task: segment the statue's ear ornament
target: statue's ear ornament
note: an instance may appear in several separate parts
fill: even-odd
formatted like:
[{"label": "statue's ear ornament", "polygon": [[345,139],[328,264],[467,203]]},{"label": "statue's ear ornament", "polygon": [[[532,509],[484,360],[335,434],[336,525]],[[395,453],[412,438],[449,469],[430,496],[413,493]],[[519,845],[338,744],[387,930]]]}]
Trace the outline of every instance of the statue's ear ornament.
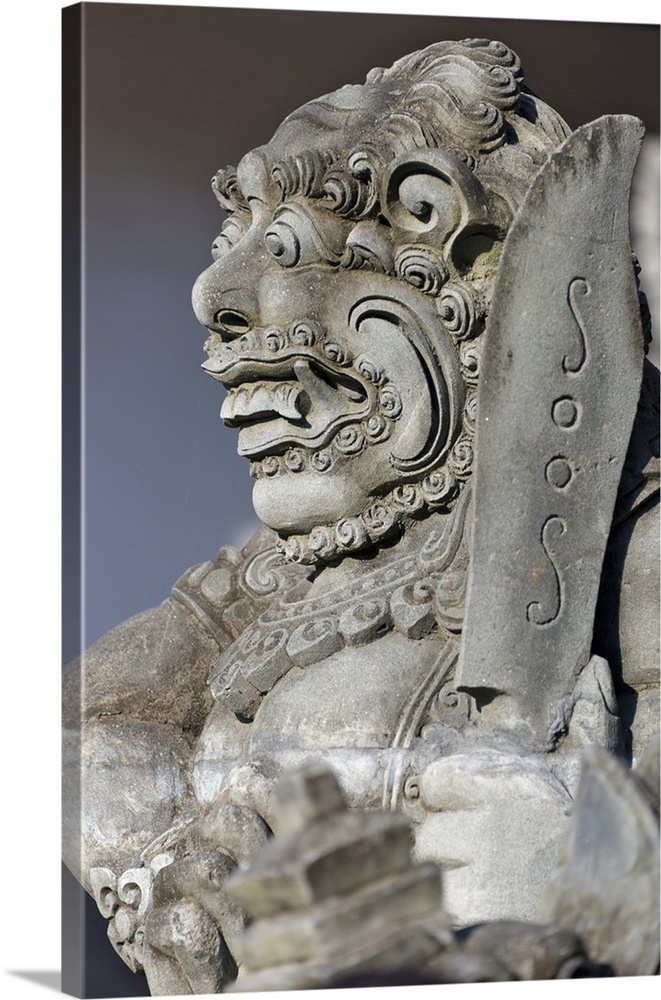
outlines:
[{"label": "statue's ear ornament", "polygon": [[381,201],[383,214],[396,232],[400,244],[407,240],[435,248],[445,263],[452,261],[456,266],[458,245],[465,237],[493,229],[493,225],[486,193],[480,182],[464,161],[452,153],[438,149],[421,149],[400,155],[392,162],[383,179]]},{"label": "statue's ear ornament", "polygon": [[410,346],[406,349],[412,371],[417,373],[421,388],[419,398],[410,401],[408,427],[399,437],[398,452],[390,455],[391,465],[405,476],[418,477],[436,466],[444,457],[455,440],[463,409],[465,391],[456,350],[450,338],[429,338],[429,331],[434,329],[436,314],[434,302],[408,303],[405,296],[394,298],[375,296],[361,300],[353,308],[349,316],[349,327],[357,337],[368,343],[380,343],[385,346],[392,340],[403,350],[402,334]]},{"label": "statue's ear ornament", "polygon": [[474,504],[466,619],[456,685],[479,699],[485,712],[507,714],[506,701],[516,706],[512,716],[527,719],[538,745],[545,747],[559,705],[569,696],[590,658],[593,623],[605,547],[640,392],[643,358],[643,334],[629,238],[629,196],[631,179],[644,134],[642,123],[628,116],[607,116],[578,129],[551,155],[536,176],[507,236],[498,269],[484,340],[478,394]]}]

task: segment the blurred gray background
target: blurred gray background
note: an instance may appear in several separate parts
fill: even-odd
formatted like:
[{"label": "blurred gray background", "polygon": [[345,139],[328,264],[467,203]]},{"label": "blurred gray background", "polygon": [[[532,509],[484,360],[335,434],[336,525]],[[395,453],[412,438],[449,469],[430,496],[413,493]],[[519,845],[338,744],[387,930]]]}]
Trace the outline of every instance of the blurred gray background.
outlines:
[{"label": "blurred gray background", "polygon": [[[218,422],[223,389],[201,371],[205,333],[191,313],[190,290],[196,275],[210,263],[210,248],[222,217],[209,186],[215,169],[237,161],[249,149],[268,140],[284,116],[304,102],[349,82],[362,82],[368,70],[442,38],[485,37],[502,39],[520,54],[529,85],[576,127],[605,113],[631,113],[645,120],[648,135],[633,205],[635,240],[656,328],[658,314],[659,26],[208,8],[99,4],[82,4],[84,201],[82,272],[84,281],[82,453],[82,634],[79,640],[75,610],[78,582],[73,568],[65,595],[65,660],[127,616],[165,599],[173,582],[188,566],[212,557],[223,543],[243,544],[255,527],[247,463],[237,457],[235,434]],[[144,981],[131,976],[104,939],[105,923],[87,910],[85,996],[145,995]],[[73,929],[82,903],[67,881],[65,920]],[[74,456],[79,444],[73,432],[63,445]],[[69,358],[65,378],[77,379],[75,363]],[[78,503],[74,484],[63,502]],[[64,115],[78,114],[73,100]]]}]

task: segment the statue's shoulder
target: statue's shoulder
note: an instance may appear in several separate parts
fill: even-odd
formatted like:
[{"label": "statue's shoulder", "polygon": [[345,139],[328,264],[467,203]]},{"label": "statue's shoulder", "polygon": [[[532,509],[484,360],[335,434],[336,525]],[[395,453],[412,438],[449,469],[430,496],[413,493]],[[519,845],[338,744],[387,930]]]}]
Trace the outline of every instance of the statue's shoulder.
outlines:
[{"label": "statue's shoulder", "polygon": [[276,598],[292,591],[303,593],[309,585],[308,578],[310,568],[287,562],[277,548],[278,535],[266,526],[261,526],[242,549],[229,545],[221,547],[215,559],[192,567],[179,578],[172,589],[173,598],[188,609],[224,649],[239,636]]},{"label": "statue's shoulder", "polygon": [[640,398],[618,492],[613,521],[613,531],[633,515],[646,511],[658,502],[660,483],[660,441],[659,434],[660,412],[660,370],[646,360],[644,366]]}]

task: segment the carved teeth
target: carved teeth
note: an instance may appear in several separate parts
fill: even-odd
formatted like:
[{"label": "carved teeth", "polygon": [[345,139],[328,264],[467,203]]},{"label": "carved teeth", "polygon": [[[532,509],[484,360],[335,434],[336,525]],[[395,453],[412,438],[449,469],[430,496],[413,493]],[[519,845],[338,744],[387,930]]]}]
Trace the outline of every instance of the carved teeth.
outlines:
[{"label": "carved teeth", "polygon": [[230,391],[222,406],[220,414],[222,420],[229,426],[246,421],[273,416],[279,416],[292,421],[298,421],[307,412],[308,398],[301,384],[289,382],[258,382],[244,385]]}]

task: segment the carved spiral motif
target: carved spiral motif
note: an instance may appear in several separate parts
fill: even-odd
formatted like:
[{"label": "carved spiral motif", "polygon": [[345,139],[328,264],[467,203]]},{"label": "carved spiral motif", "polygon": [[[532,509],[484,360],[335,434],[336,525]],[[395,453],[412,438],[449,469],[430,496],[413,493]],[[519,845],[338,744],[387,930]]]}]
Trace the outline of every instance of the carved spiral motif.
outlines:
[{"label": "carved spiral motif", "polygon": [[403,794],[405,798],[410,801],[416,801],[420,796],[420,777],[417,775],[412,775],[405,780],[403,788]]},{"label": "carved spiral motif", "polygon": [[337,543],[341,548],[348,549],[352,549],[368,544],[370,540],[366,527],[358,517],[342,519],[335,527],[335,535]]},{"label": "carved spiral motif", "polygon": [[275,593],[282,584],[280,572],[283,567],[282,558],[271,550],[267,550],[257,554],[248,564],[245,569],[244,578],[245,585],[254,593],[260,596]]},{"label": "carved spiral motif", "polygon": [[392,419],[397,419],[400,415],[402,411],[402,404],[400,396],[396,388],[391,385],[387,385],[380,390],[379,395],[379,406],[382,412],[388,417]]},{"label": "carved spiral motif", "polygon": [[445,686],[436,694],[434,701],[434,708],[441,713],[448,709],[453,709],[457,707],[459,703],[459,696],[456,690],[450,684]]},{"label": "carved spiral motif", "polygon": [[457,340],[465,340],[473,336],[476,332],[477,310],[471,296],[465,286],[453,283],[445,286],[438,304],[439,314],[445,328],[451,336]]},{"label": "carved spiral motif", "polygon": [[333,444],[340,453],[347,455],[357,454],[363,447],[365,442],[363,435],[356,426],[347,426],[339,430],[333,440]]},{"label": "carved spiral motif", "polygon": [[490,97],[494,104],[502,109],[511,107],[516,97],[518,90],[517,82],[511,72],[501,65],[494,65],[489,71],[489,82],[492,86]]},{"label": "carved spiral motif", "polygon": [[395,487],[392,494],[392,501],[394,508],[404,513],[412,514],[421,509],[424,503],[424,499],[420,488],[413,484],[407,483]]},{"label": "carved spiral motif", "polygon": [[474,384],[477,380],[479,375],[480,356],[481,352],[477,344],[472,344],[462,343],[459,352],[459,358],[462,371],[467,382]]},{"label": "carved spiral motif", "polygon": [[395,519],[393,511],[387,506],[383,504],[374,504],[363,514],[363,518],[370,536],[374,538],[378,537],[390,531],[394,524]]},{"label": "carved spiral motif", "polygon": [[273,166],[271,172],[272,177],[278,185],[285,196],[296,190],[298,182],[298,172],[291,161],[284,160],[278,163]]},{"label": "carved spiral motif", "polygon": [[311,462],[314,469],[319,472],[325,472],[332,466],[333,462],[332,455],[330,451],[326,449],[322,449],[322,450],[315,452],[312,457]]},{"label": "carved spiral motif", "polygon": [[302,450],[297,448],[292,448],[287,451],[285,455],[285,466],[291,471],[295,473],[302,471],[306,466],[305,456]]},{"label": "carved spiral motif", "polygon": [[433,296],[438,296],[448,276],[448,272],[443,263],[430,248],[423,245],[413,245],[400,248],[395,255],[395,266],[398,277],[417,288],[424,293]]},{"label": "carved spiral motif", "polygon": [[285,338],[281,331],[274,328],[267,330],[264,334],[264,342],[266,347],[270,352],[275,353],[280,350],[285,346]]},{"label": "carved spiral motif", "polygon": [[296,161],[298,166],[299,174],[302,180],[302,191],[307,196],[317,192],[322,181],[322,177],[325,172],[328,160],[327,154],[315,149],[309,149],[296,155]]},{"label": "carved spiral motif", "polygon": [[229,166],[218,171],[213,178],[211,186],[214,193],[221,206],[227,210],[233,210],[237,205],[243,208],[248,208],[248,204],[243,197],[238,186],[236,168]]},{"label": "carved spiral motif", "polygon": [[289,331],[289,338],[291,343],[300,346],[310,347],[314,345],[316,340],[316,335],[311,325],[304,321],[293,324]]},{"label": "carved spiral motif", "polygon": [[344,169],[340,168],[328,172],[324,180],[323,187],[324,191],[332,201],[332,209],[341,216],[350,216],[354,217],[362,215],[367,204],[369,193],[367,188],[358,177],[353,176]]},{"label": "carved spiral motif", "polygon": [[460,478],[466,477],[472,468],[473,460],[473,447],[471,443],[467,438],[463,438],[456,443],[453,449],[450,457],[449,464],[454,474]]},{"label": "carved spiral motif", "polygon": [[513,77],[517,79],[521,77],[521,65],[520,60],[516,53],[500,40],[491,40],[485,45],[484,40],[478,40],[474,41],[466,41],[467,46],[479,45],[485,60],[492,54],[503,65],[507,67],[511,72]]},{"label": "carved spiral motif", "polygon": [[264,475],[270,477],[277,475],[280,470],[280,463],[277,457],[272,455],[268,455],[263,458],[261,462],[261,468]]},{"label": "carved spiral motif", "polygon": [[[470,105],[465,105],[462,110],[464,118],[464,124],[468,132],[473,131],[480,136],[480,150],[485,151],[497,148],[504,142],[504,124],[502,114],[497,106],[483,101]],[[498,99],[495,94],[490,96],[494,99]]]},{"label": "carved spiral motif", "polygon": [[363,217],[373,215],[378,201],[378,190],[377,179],[381,176],[382,166],[382,158],[378,150],[367,145],[356,150],[350,154],[347,161],[349,169],[354,176],[365,186],[366,192],[365,206],[362,212]]},{"label": "carved spiral motif", "polygon": [[434,597],[435,591],[435,586],[433,580],[428,579],[426,580],[418,580],[411,586],[410,594],[412,601],[416,604],[426,604]]},{"label": "carved spiral motif", "polygon": [[379,176],[378,166],[379,158],[366,147],[353,152],[341,165],[336,162],[328,167],[324,175],[321,192],[331,201],[332,210],[339,215],[356,219],[364,218],[373,214],[379,193],[374,178]]},{"label": "carved spiral motif", "polygon": [[375,414],[362,424],[361,426],[367,438],[373,442],[378,442],[386,440],[390,435],[390,426],[380,414]]},{"label": "carved spiral motif", "polygon": [[331,558],[336,551],[336,544],[329,529],[325,527],[319,527],[314,529],[310,534],[308,543],[311,550],[317,558],[324,560]]},{"label": "carved spiral motif", "polygon": [[422,482],[421,487],[425,501],[431,506],[443,505],[453,498],[458,489],[458,484],[452,475],[446,470],[441,469],[434,472],[427,476]]},{"label": "carved spiral motif", "polygon": [[375,159],[376,153],[370,150],[367,148],[356,150],[349,155],[348,162],[349,168],[355,176],[364,179],[372,177],[379,172],[377,163]]},{"label": "carved spiral motif", "polygon": [[338,344],[333,342],[324,344],[323,349],[325,355],[333,362],[341,366],[350,365],[352,360],[348,352]]},{"label": "carved spiral motif", "polygon": [[465,417],[469,424],[474,424],[477,416],[477,394],[474,392],[470,392],[467,396],[464,409]]},{"label": "carved spiral motif", "polygon": [[379,368],[377,364],[370,359],[364,356],[360,356],[355,362],[354,366],[361,375],[369,381],[376,385],[382,383],[384,377],[382,369]]},{"label": "carved spiral motif", "polygon": [[322,182],[325,174],[332,161],[333,157],[329,152],[316,149],[311,149],[300,152],[293,157],[285,159],[274,165],[271,171],[271,175],[282,191],[285,198],[299,191],[306,196],[323,194]]}]

